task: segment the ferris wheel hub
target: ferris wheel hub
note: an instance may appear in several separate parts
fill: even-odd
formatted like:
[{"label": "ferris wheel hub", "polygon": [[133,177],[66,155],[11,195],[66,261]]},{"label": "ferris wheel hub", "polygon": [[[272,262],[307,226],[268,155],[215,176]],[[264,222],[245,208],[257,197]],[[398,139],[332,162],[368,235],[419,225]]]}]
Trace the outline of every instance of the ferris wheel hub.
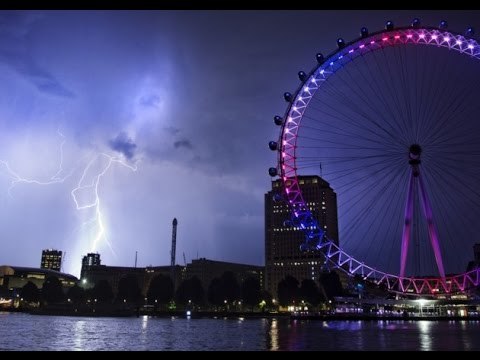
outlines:
[{"label": "ferris wheel hub", "polygon": [[422,152],[422,147],[418,144],[412,144],[409,148],[409,163],[414,169],[414,176],[418,176],[418,166],[420,163],[420,156]]},{"label": "ferris wheel hub", "polygon": [[420,157],[422,150],[421,146],[418,144],[412,144],[409,148],[409,155],[410,159],[417,159]]}]

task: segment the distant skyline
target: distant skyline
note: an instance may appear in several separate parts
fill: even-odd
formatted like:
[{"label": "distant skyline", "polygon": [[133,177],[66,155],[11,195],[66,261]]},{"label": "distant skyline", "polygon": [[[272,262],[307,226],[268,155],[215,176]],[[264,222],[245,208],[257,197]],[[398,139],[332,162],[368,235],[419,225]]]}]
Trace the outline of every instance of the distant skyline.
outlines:
[{"label": "distant skyline", "polygon": [[268,150],[267,142],[278,137],[278,128],[273,125],[273,116],[285,112],[286,105],[281,95],[286,91],[293,92],[299,84],[296,74],[299,70],[309,71],[315,64],[315,54],[320,51],[327,54],[334,50],[339,36],[348,41],[357,37],[361,27],[366,26],[373,31],[383,28],[386,19],[403,26],[417,16],[426,24],[436,25],[445,18],[452,29],[461,32],[470,25],[480,30],[480,11],[317,11],[0,11],[0,220],[0,264],[39,267],[42,249],[52,248],[64,251],[63,271],[79,277],[82,255],[98,250],[105,265],[133,266],[138,250],[138,266],[170,264],[171,219],[178,218],[177,264],[199,257],[259,265],[264,263],[264,195],[271,187],[267,169],[275,164],[275,154]]}]

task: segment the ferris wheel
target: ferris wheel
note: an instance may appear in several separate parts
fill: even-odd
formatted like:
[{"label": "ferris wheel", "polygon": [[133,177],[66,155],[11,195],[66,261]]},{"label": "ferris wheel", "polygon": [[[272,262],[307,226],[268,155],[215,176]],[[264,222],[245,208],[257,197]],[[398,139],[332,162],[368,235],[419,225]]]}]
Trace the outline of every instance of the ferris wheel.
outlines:
[{"label": "ferris wheel", "polygon": [[[280,178],[283,185],[283,200],[290,204],[292,223],[306,233],[302,250],[321,250],[332,264],[352,275],[358,275],[384,285],[390,290],[418,295],[433,295],[458,293],[479,285],[480,269],[466,270],[473,243],[480,242],[480,47],[470,27],[462,34],[449,31],[447,22],[443,21],[436,27],[423,27],[418,19],[414,19],[410,26],[397,28],[389,20],[382,31],[371,33],[365,27],[361,29],[359,38],[347,44],[341,37],[337,41],[337,49],[327,56],[316,54],[317,65],[308,73],[299,71],[300,87],[293,93],[284,93],[288,107],[283,117],[275,116],[274,123],[280,127],[279,140],[269,142],[269,148],[277,153],[278,165],[269,169],[270,176]],[[311,209],[304,199],[297,177],[318,172],[320,167],[324,178],[338,195],[339,246],[330,239],[328,234],[312,215]]]}]

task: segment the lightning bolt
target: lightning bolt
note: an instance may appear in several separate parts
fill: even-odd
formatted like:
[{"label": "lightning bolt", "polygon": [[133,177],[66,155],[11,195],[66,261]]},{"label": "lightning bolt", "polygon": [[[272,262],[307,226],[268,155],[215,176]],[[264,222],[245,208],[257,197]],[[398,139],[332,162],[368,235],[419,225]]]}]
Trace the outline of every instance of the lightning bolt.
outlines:
[{"label": "lightning bolt", "polygon": [[[127,168],[135,172],[137,171],[137,163],[138,161],[131,165],[122,160],[121,158],[112,156],[105,153],[99,153],[91,159],[85,168],[77,185],[71,192],[71,194],[77,210],[93,209],[94,214],[91,219],[83,223],[81,227],[85,227],[91,224],[95,224],[96,231],[91,248],[92,253],[96,251],[100,242],[103,240],[109,247],[114,255],[115,255],[113,248],[106,235],[104,221],[104,216],[101,209],[101,203],[99,193],[99,187],[102,177],[106,174],[113,164],[118,164]],[[94,163],[100,161],[102,157],[107,160],[103,166],[102,170],[96,174],[90,182],[86,178]],[[79,196],[86,191],[94,194],[93,197],[88,201],[82,201]]]},{"label": "lightning bolt", "polygon": [[[137,164],[139,160],[135,161],[133,165],[128,163],[121,158],[101,152],[93,156],[84,169],[76,187],[71,191],[71,195],[75,204],[76,210],[81,211],[93,210],[93,215],[91,218],[80,225],[81,229],[92,225],[95,229],[95,234],[90,251],[95,252],[102,240],[108,245],[114,255],[116,255],[111,244],[107,239],[99,192],[99,187],[103,176],[105,176],[113,164],[118,164],[129,169],[135,173],[137,170]],[[11,167],[8,161],[0,159],[0,166],[4,167],[11,180],[8,190],[9,196],[13,198],[11,191],[20,183],[29,184],[34,184],[43,186],[62,183],[71,176],[77,168],[72,168],[68,174],[61,176],[64,171],[63,167],[64,163],[64,146],[66,142],[65,136],[57,129],[57,133],[61,139],[59,161],[58,169],[55,174],[48,179],[44,180],[23,177]],[[92,167],[98,162],[102,163],[100,171],[95,172]],[[82,194],[87,194],[90,200],[81,199]],[[93,177],[88,176],[90,171],[93,171]],[[90,182],[87,178],[91,178]]]},{"label": "lightning bolt", "polygon": [[0,165],[3,165],[8,173],[12,180],[8,189],[8,193],[11,198],[12,196],[11,192],[16,185],[20,183],[32,184],[41,185],[49,185],[58,183],[62,183],[73,174],[73,168],[65,177],[60,177],[60,175],[63,171],[63,148],[66,141],[64,135],[57,129],[57,133],[62,139],[60,146],[60,158],[58,170],[50,179],[44,181],[35,179],[27,178],[22,177],[15,171],[10,167],[9,163],[5,160],[0,160]]}]

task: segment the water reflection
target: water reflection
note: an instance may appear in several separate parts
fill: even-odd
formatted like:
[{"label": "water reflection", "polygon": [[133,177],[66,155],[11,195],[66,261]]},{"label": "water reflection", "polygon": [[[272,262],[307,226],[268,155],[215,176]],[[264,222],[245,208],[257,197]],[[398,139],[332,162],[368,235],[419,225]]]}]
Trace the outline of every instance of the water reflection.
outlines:
[{"label": "water reflection", "polygon": [[278,337],[278,332],[277,321],[276,319],[272,319],[270,323],[270,327],[269,332],[271,342],[269,348],[271,350],[275,350],[273,351],[279,350]]},{"label": "water reflection", "polygon": [[421,320],[417,322],[417,323],[420,333],[419,332],[420,346],[420,350],[432,351],[432,335],[431,333],[433,321]]},{"label": "water reflection", "polygon": [[325,350],[329,351],[336,350],[352,350],[356,351],[371,350],[389,351],[394,350],[467,350],[480,349],[480,322],[474,321],[461,322],[426,321],[326,321],[289,321],[283,318],[277,321],[272,321],[267,332],[267,345],[269,350],[315,350],[320,351]]},{"label": "water reflection", "polygon": [[74,350],[81,350],[84,348],[83,339],[83,334],[85,326],[85,321],[81,320],[80,320],[76,322],[75,321],[73,334],[74,344]]},{"label": "water reflection", "polygon": [[444,321],[303,321],[280,318],[256,319],[248,318],[219,318],[187,319],[183,317],[163,318],[142,317],[138,318],[90,318],[39,316],[34,316],[23,314],[3,314],[0,318],[0,350],[7,350],[358,350],[480,350],[480,321],[464,321],[460,322]]}]

